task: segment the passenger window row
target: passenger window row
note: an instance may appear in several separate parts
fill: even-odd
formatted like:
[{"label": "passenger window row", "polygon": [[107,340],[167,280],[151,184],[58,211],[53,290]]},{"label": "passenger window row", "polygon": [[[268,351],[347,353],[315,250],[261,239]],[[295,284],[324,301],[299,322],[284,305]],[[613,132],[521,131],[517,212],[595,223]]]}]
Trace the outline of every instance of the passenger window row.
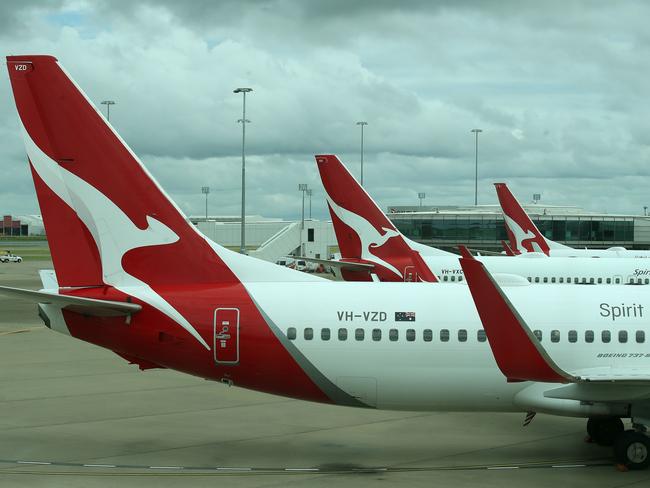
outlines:
[{"label": "passenger window row", "polygon": [[[603,330],[600,334],[600,342],[605,343],[610,343],[612,340],[612,332],[609,330]],[[593,330],[586,330],[584,333],[584,343],[592,343],[595,341],[596,335]],[[569,330],[566,337],[569,343],[574,343],[578,342],[578,332],[575,330]],[[621,330],[617,332],[618,343],[628,343],[628,332],[625,330]],[[561,341],[561,332],[558,330],[552,330],[550,333],[550,342],[557,343]],[[634,335],[636,343],[645,343],[645,332],[641,330],[637,330]],[[543,339],[543,334],[541,330],[535,330],[533,333],[541,343]]]},{"label": "passenger window row", "polygon": [[463,281],[463,276],[449,275],[443,275],[442,278],[442,280],[446,282],[449,281],[453,282],[456,281],[460,282]]},{"label": "passenger window row", "polygon": [[[366,338],[366,329],[361,328],[357,328],[352,331],[355,341],[364,341]],[[401,329],[407,342],[412,342],[416,341],[416,329]],[[333,331],[340,342],[348,340],[348,328],[340,328]],[[382,329],[375,328],[370,331],[370,339],[373,341],[381,341],[384,334]],[[387,336],[389,341],[399,341],[400,329],[392,328],[388,330]],[[332,337],[332,329],[323,327],[320,331],[320,339],[323,341],[329,341]],[[449,342],[451,337],[450,329],[441,329],[439,332],[439,340],[442,342]],[[425,328],[422,332],[422,340],[425,342],[432,342],[434,337],[433,330]],[[459,329],[456,335],[458,342],[467,342],[469,337],[467,329]],[[304,329],[302,333],[304,340],[313,340],[315,336],[315,330],[309,327]],[[287,338],[291,340],[296,340],[298,335],[298,330],[294,327],[287,328]],[[486,336],[485,331],[481,329],[476,332],[476,340],[479,342],[486,342]]]},{"label": "passenger window row", "polygon": [[[569,283],[580,284],[613,284],[621,284],[622,280],[621,277],[609,278],[604,279],[601,277],[597,278],[575,277],[527,277],[527,280],[532,283],[564,283],[571,284]],[[636,278],[630,277],[628,280],[628,284],[650,284],[650,278]]]},{"label": "passenger window row", "polygon": [[[383,330],[376,328],[371,330],[369,337],[373,342],[381,341],[383,336]],[[366,337],[366,329],[357,328],[352,331],[355,341],[364,341]],[[417,335],[415,329],[406,329],[402,331],[407,342],[415,342]],[[612,340],[612,331],[603,329],[600,334],[600,342],[609,344]],[[439,334],[439,342],[449,342],[452,336],[449,329],[440,329]],[[566,335],[566,340],[570,343],[578,343],[579,336],[577,330],[569,330]],[[585,330],[584,335],[584,343],[594,343],[597,335],[593,330]],[[562,339],[562,334],[560,330],[550,330],[550,339],[551,343],[559,343]],[[400,329],[390,328],[387,335],[389,341],[394,342],[399,340]],[[339,328],[335,333],[339,341],[348,341],[348,328]],[[467,329],[458,329],[456,336],[458,342],[467,342],[469,335]],[[321,328],[319,338],[323,341],[329,341],[332,337],[331,328]],[[422,341],[427,342],[433,342],[433,330],[425,328],[422,332]],[[314,329],[308,327],[303,330],[303,338],[308,341],[313,340],[315,336]],[[625,329],[617,332],[618,343],[628,343],[628,333]],[[296,341],[298,332],[295,327],[289,327],[287,331],[287,339]],[[636,343],[645,343],[645,331],[637,330],[634,335]],[[486,342],[486,332],[481,329],[476,332],[476,342]],[[541,343],[543,340],[543,331],[534,329],[533,334]]]}]

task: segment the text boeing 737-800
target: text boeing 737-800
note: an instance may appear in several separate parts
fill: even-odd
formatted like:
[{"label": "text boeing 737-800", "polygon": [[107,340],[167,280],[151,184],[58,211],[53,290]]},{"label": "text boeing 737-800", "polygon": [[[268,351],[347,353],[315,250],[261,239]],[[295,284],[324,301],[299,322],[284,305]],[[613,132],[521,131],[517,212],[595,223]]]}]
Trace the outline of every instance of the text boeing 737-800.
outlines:
[{"label": "text boeing 737-800", "polygon": [[[7,63],[28,157],[51,249],[57,279],[45,273],[47,288],[38,292],[3,287],[1,292],[38,302],[41,317],[50,328],[108,349],[144,368],[164,367],[229,384],[306,400],[368,408],[435,411],[540,411],[586,417],[601,416],[627,417],[635,412],[635,398],[589,404],[576,400],[546,398],[538,383],[504,381],[491,352],[467,287],[419,283],[407,288],[401,283],[334,283],[228,251],[200,234],[161,189],[130,149],[51,56],[10,56]],[[588,358],[601,366],[639,364],[634,354],[644,347],[650,298],[643,287],[548,287],[548,292],[527,285],[508,287],[507,294],[526,316],[535,317],[540,332],[551,339],[549,351],[572,351],[571,331],[629,331],[636,341],[592,344],[568,355],[567,368]],[[603,302],[611,308],[636,304],[638,313],[603,316]],[[187,257],[182,263],[173,258],[181,254]]]}]

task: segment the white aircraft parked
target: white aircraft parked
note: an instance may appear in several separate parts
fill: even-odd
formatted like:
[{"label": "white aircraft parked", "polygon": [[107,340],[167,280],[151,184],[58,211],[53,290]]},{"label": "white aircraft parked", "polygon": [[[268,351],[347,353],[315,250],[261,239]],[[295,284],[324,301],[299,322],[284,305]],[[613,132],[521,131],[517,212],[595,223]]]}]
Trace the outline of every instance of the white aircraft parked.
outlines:
[{"label": "white aircraft parked", "polygon": [[[648,311],[644,303],[647,293],[644,289],[615,287],[587,289],[582,286],[569,289],[576,306],[572,309],[565,308],[566,316],[557,319],[548,331],[548,325],[553,323],[542,313],[524,312],[519,296],[500,286],[483,264],[472,257],[467,250],[463,250],[462,264],[468,284],[497,364],[504,376],[503,382],[528,382],[527,390],[532,394],[531,412],[545,411],[545,404],[553,407],[549,413],[574,416],[576,401],[592,412],[587,427],[590,436],[600,444],[613,445],[616,460],[632,469],[646,468],[650,463],[650,439],[647,435],[647,427],[650,422],[650,353],[645,343],[645,336],[648,329]],[[533,285],[524,289],[529,299],[538,293],[544,297],[543,304],[549,310],[567,305],[556,287],[537,288]],[[620,417],[631,417],[633,429],[625,431]],[[529,399],[527,393],[519,393],[516,397],[523,406]],[[563,402],[569,407],[565,412],[560,411]],[[610,326],[604,325],[603,320],[610,321]]]},{"label": "white aircraft parked", "polygon": [[[318,261],[341,268],[341,277],[349,281],[429,281],[456,282],[463,281],[463,272],[456,255],[414,242],[400,232],[336,156],[332,155],[317,155],[316,160],[325,191],[328,205],[342,258],[337,262]],[[535,283],[580,284],[650,284],[650,262],[645,259],[580,259],[567,257],[550,260],[540,253],[533,253],[515,257],[485,256],[477,258],[493,272],[519,275]]]},{"label": "white aircraft parked", "polygon": [[614,247],[607,249],[576,249],[548,239],[542,234],[510,191],[505,183],[495,183],[497,194],[502,210],[509,240],[510,248],[515,255],[534,253],[551,257],[600,257],[623,258],[650,258],[650,250],[628,250],[622,247]]},{"label": "white aircraft parked", "polygon": [[[52,56],[8,56],[7,65],[30,167],[49,240],[56,275],[43,273],[44,291],[0,287],[1,293],[34,301],[47,327],[108,349],[142,368],[168,368],[237,386],[305,400],[366,408],[429,411],[542,412],[593,418],[592,425],[608,425],[598,418],[632,417],[637,426],[650,422],[645,391],[587,403],[571,398],[546,396],[549,387],[534,381],[506,382],[499,371],[467,287],[418,283],[408,287],[398,283],[334,283],[229,251],[201,235],[160,187],[130,149]],[[603,368],[635,368],[644,362],[637,355],[646,349],[647,313],[650,302],[646,287],[538,287],[516,278],[506,293],[549,342],[549,354],[568,358],[561,366],[572,372],[588,360]],[[589,345],[576,342],[579,333]],[[187,257],[181,262],[172,258],[180,254]]]}]

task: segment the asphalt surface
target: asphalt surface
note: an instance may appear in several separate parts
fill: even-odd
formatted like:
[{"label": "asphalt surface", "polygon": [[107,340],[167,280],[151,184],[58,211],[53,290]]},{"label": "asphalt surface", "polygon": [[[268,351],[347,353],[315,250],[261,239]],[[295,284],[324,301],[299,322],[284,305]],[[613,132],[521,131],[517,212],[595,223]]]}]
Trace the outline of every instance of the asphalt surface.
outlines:
[{"label": "asphalt surface", "polygon": [[[538,415],[528,427],[522,427],[523,415],[503,414],[381,412],[314,404],[233,388],[166,370],[140,371],[115,354],[46,329],[38,319],[35,306],[15,299],[0,299],[0,487],[181,486],[307,486],[322,487],[409,486],[502,486],[650,487],[650,472],[620,472],[612,465],[609,449],[585,443],[584,420]],[[38,289],[37,269],[52,266],[47,261],[0,265],[0,284]]]}]

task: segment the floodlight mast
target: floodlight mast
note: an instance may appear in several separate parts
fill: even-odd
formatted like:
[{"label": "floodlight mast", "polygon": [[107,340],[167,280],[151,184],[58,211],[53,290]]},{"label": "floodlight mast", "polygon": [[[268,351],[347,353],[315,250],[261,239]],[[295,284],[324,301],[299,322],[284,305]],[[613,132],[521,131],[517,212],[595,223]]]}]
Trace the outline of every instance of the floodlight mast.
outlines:
[{"label": "floodlight mast", "polygon": [[481,134],[482,129],[475,128],[469,132],[475,133],[475,206],[479,205],[478,204],[477,194],[478,182],[478,137],[480,132]]},{"label": "floodlight mast", "polygon": [[112,100],[105,100],[99,103],[106,106],[107,108],[107,121],[110,122],[110,106],[116,104],[116,102]]},{"label": "floodlight mast", "polygon": [[357,121],[356,125],[360,126],[361,130],[360,149],[360,163],[361,167],[360,178],[360,184],[363,188],[364,182],[364,126],[366,126],[369,124],[365,121]]},{"label": "floodlight mast", "polygon": [[245,150],[246,128],[246,124],[251,122],[246,117],[246,94],[253,91],[252,88],[246,88],[242,87],[234,90],[233,93],[243,93],[243,99],[242,118],[237,121],[242,124],[242,178],[241,210],[241,232],[240,253],[246,254],[245,235],[245,159]]}]

